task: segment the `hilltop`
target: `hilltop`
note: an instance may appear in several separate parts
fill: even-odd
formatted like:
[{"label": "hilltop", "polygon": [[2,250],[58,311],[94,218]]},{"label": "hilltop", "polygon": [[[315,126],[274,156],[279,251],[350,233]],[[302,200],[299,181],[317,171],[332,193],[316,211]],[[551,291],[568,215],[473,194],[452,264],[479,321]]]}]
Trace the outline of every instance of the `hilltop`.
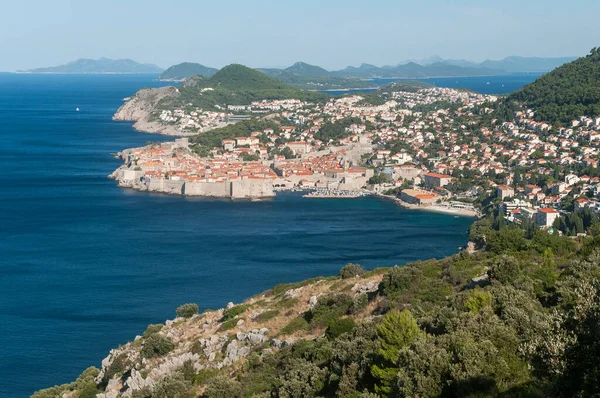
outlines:
[{"label": "hilltop", "polygon": [[348,264],[335,276],[281,285],[238,304],[198,314],[197,304],[185,304],[177,309],[177,319],[150,326],[131,342],[110,351],[100,369],[88,368],[75,382],[37,392],[33,398],[55,397],[65,393],[81,397],[152,397],[337,397],[507,397],[588,396],[597,389],[595,375],[600,370],[597,360],[600,349],[594,330],[600,319],[600,294],[592,282],[600,273],[598,254],[588,254],[599,244],[596,237],[577,242],[540,231],[525,240],[522,230],[508,227],[495,231],[485,221],[477,224],[471,237],[486,235],[487,249],[477,252],[464,252],[442,260],[433,260],[366,272],[357,264]]},{"label": "hilltop", "polygon": [[191,77],[197,75],[205,76],[206,77],[210,77],[217,73],[218,69],[213,68],[209,67],[196,63],[184,62],[170,67],[162,73],[159,77],[160,80],[183,80]]},{"label": "hilltop", "polygon": [[573,120],[583,116],[600,116],[600,48],[595,48],[586,56],[564,65],[541,77],[512,94],[508,97],[507,101],[521,103],[535,110],[535,120],[548,122],[552,124],[557,123],[568,124]]},{"label": "hilltop", "polygon": [[79,59],[64,65],[26,70],[20,72],[29,73],[67,74],[160,74],[164,69],[152,64],[141,64],[129,59],[119,59],[115,60],[106,58],[101,58],[96,60],[92,59]]},{"label": "hilltop", "polygon": [[158,116],[161,111],[187,107],[198,108],[207,111],[222,111],[233,105],[247,105],[256,100],[271,99],[323,100],[329,97],[325,94],[301,90],[280,80],[254,69],[238,64],[233,64],[223,68],[209,78],[197,75],[187,79],[178,87],[168,87],[141,90],[120,107],[113,117],[114,120],[135,121],[134,128],[142,131],[172,135],[183,135],[173,125],[159,121]]}]

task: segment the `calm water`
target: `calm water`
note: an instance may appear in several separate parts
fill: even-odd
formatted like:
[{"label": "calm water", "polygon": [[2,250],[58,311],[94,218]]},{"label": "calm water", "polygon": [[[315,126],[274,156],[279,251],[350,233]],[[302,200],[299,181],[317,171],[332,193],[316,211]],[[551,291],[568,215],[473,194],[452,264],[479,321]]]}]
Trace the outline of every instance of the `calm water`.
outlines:
[{"label": "calm water", "polygon": [[[530,73],[525,74],[512,74],[496,76],[490,76],[455,78],[438,78],[416,79],[418,80],[430,83],[439,87],[454,88],[465,88],[483,94],[507,94],[517,90],[537,79],[542,74]],[[371,79],[374,85],[384,86],[392,82],[401,82],[405,79]],[[376,91],[373,89],[366,89],[364,90],[351,90],[343,92],[323,90],[331,95],[342,95],[350,93],[371,92]]]},{"label": "calm water", "polygon": [[162,137],[135,132],[127,123],[111,122],[111,116],[123,99],[140,88],[159,85],[148,76],[46,76],[0,75],[0,254],[0,397],[25,397],[36,389],[73,380],[86,366],[98,365],[108,350],[142,332],[146,325],[174,317],[174,308],[185,302],[198,302],[201,308],[217,308],[265,290],[280,282],[292,282],[319,275],[334,274],[347,262],[357,262],[369,268],[449,255],[466,243],[466,230],[472,219],[402,210],[389,201],[372,198],[352,200],[302,199],[298,194],[285,194],[265,202],[230,202],[141,193],[117,188],[107,177],[120,163],[109,154]]}]

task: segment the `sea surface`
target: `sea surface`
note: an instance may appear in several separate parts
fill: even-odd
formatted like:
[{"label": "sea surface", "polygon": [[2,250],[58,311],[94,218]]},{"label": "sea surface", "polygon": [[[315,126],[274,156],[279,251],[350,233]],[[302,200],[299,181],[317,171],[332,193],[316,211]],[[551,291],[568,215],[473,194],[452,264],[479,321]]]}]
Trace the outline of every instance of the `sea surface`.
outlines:
[{"label": "sea surface", "polygon": [[[409,80],[417,80],[429,83],[439,87],[463,89],[468,89],[483,94],[507,94],[517,90],[527,84],[532,82],[543,74],[538,73],[518,73],[512,74],[493,76],[463,77],[459,78],[436,78],[416,79],[407,79]],[[324,90],[324,92],[334,95],[344,95],[350,93],[373,92],[377,89],[358,89],[354,90],[341,91],[329,90]],[[372,79],[371,82],[377,86],[384,86],[394,82],[401,82],[406,79]]]},{"label": "sea surface", "polygon": [[271,200],[257,202],[198,199],[138,192],[120,188],[106,176],[121,164],[111,154],[126,148],[171,138],[135,132],[128,123],[110,121],[112,115],[125,98],[141,88],[164,85],[150,76],[81,76],[1,74],[0,85],[0,397],[26,397],[37,389],[71,381],[88,366],[98,366],[110,349],[132,339],[150,324],[174,318],[174,308],[185,302],[197,302],[202,309],[221,307],[265,290],[280,282],[292,282],[315,276],[335,274],[345,263],[354,262],[370,268],[450,255],[466,244],[470,218],[403,210],[390,201],[369,197],[358,199],[304,199],[297,193],[281,194]]}]

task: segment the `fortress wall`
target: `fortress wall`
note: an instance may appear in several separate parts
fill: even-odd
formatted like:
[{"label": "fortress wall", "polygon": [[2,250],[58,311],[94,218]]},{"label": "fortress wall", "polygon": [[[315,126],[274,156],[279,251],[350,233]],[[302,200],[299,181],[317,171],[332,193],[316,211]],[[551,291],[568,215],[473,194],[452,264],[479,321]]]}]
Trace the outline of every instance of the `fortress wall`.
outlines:
[{"label": "fortress wall", "polygon": [[183,195],[198,196],[225,197],[231,197],[231,188],[229,182],[186,182],[183,188]]},{"label": "fortress wall", "polygon": [[273,180],[253,179],[243,179],[241,180],[236,180],[231,182],[231,198],[245,198],[268,197],[275,196],[273,189]]}]

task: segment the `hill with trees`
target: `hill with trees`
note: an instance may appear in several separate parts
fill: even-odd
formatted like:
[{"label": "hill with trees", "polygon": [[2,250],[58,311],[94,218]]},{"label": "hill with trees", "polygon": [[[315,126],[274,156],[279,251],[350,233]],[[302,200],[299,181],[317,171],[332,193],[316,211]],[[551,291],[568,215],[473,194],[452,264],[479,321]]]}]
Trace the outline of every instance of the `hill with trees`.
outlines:
[{"label": "hill with trees", "polygon": [[514,102],[522,104],[535,110],[535,119],[539,121],[545,121],[553,124],[557,123],[565,125],[582,116],[600,116],[600,48],[593,48],[588,56],[579,58],[572,62],[565,64],[542,76],[532,83],[513,93],[507,98],[507,102]]},{"label": "hill with trees", "polygon": [[159,77],[160,80],[182,80],[197,75],[205,76],[206,77],[210,77],[217,73],[218,69],[213,68],[209,67],[196,63],[184,62],[170,67],[162,73]]},{"label": "hill with trees", "polygon": [[269,99],[273,100],[278,99],[322,100],[328,97],[324,94],[301,90],[278,79],[267,75],[257,70],[238,64],[233,64],[223,68],[208,79],[195,77],[186,81],[180,88],[177,96],[163,98],[158,104],[158,109],[171,109],[175,106],[189,106],[208,110],[225,108],[229,105],[247,105],[256,100]]}]

